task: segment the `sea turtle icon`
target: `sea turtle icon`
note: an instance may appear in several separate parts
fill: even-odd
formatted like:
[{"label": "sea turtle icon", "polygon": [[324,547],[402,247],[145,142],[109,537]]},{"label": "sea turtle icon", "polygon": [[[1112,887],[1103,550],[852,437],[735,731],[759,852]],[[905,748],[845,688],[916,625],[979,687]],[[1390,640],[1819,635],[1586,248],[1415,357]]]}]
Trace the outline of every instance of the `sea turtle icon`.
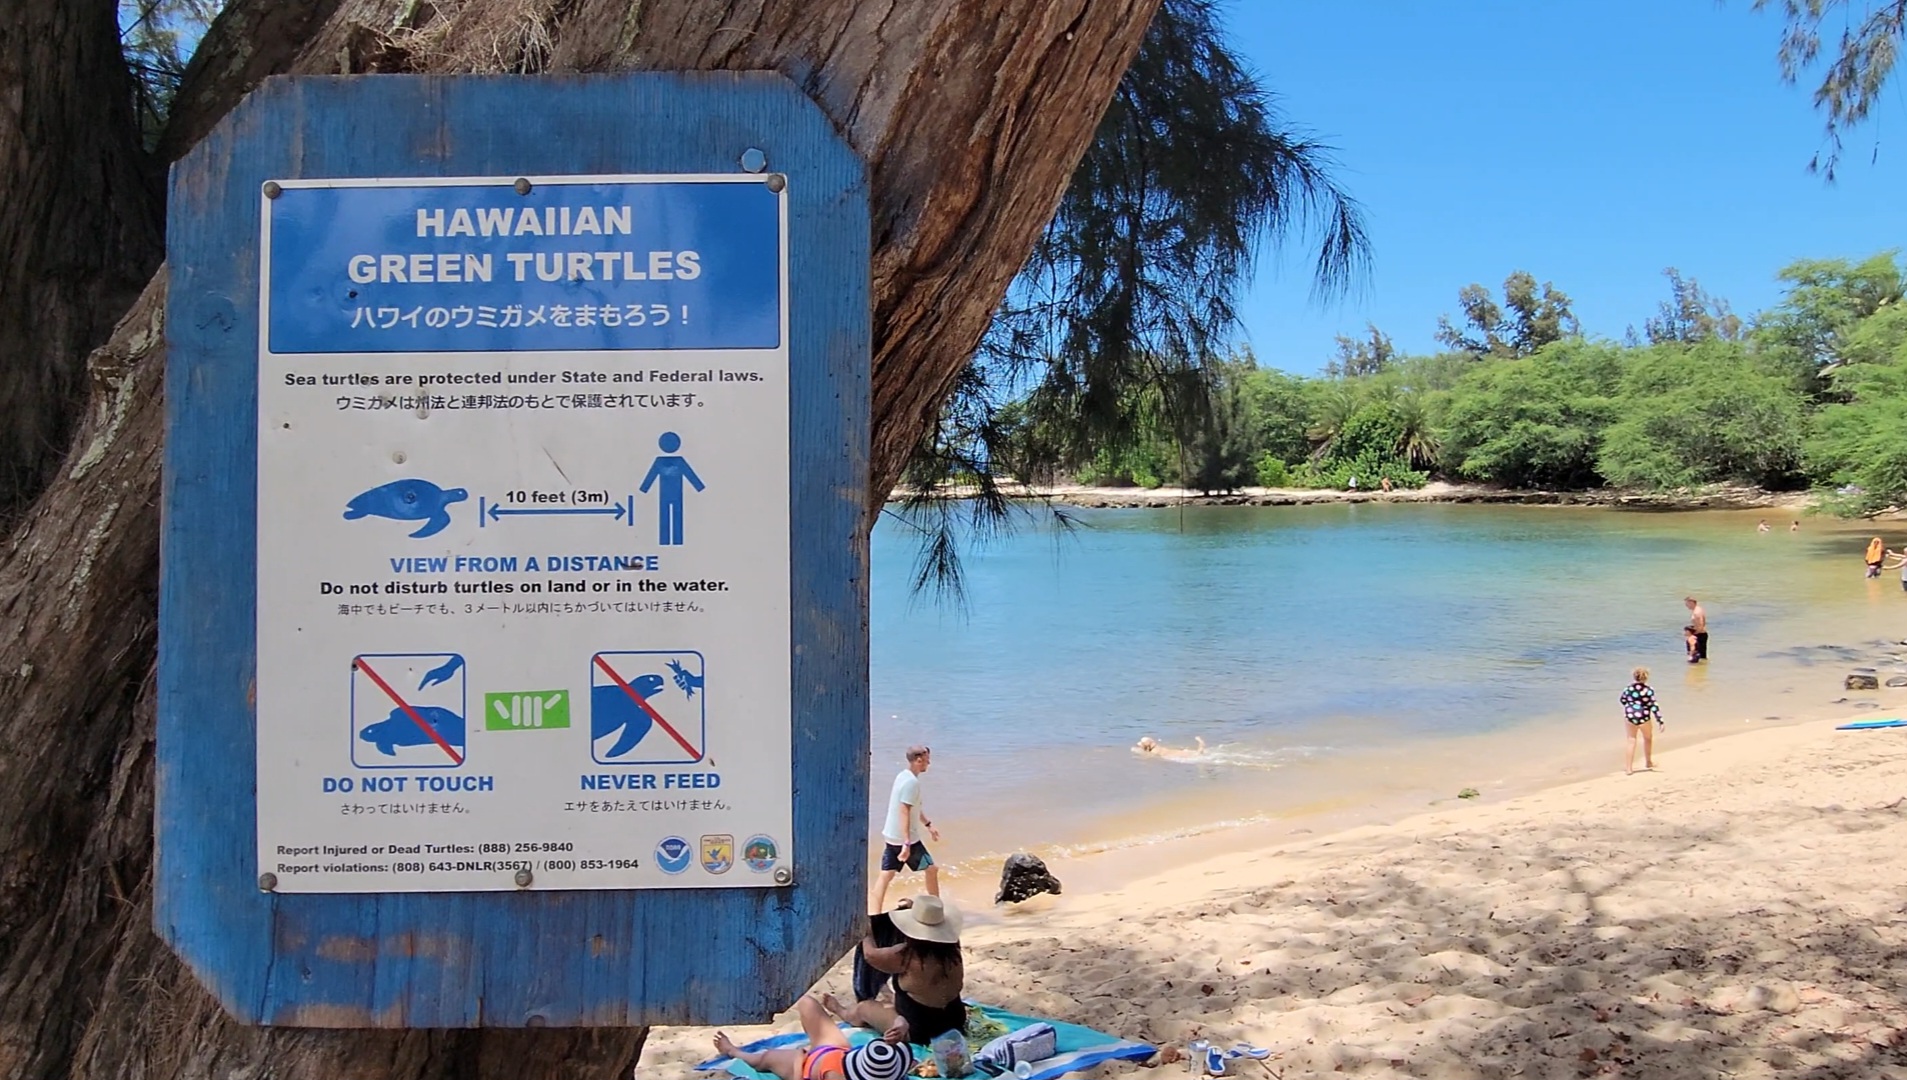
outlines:
[{"label": "sea turtle icon", "polygon": [[452,522],[447,505],[467,500],[468,494],[464,488],[443,489],[426,480],[411,478],[391,482],[361,493],[350,500],[343,515],[347,521],[367,517],[380,517],[403,521],[423,520],[425,524],[409,535],[413,538],[424,538],[440,532]]},{"label": "sea turtle icon", "polygon": [[[375,746],[383,755],[394,756],[396,747],[424,746],[442,742],[454,747],[462,747],[465,737],[465,718],[447,709],[432,706],[400,707],[391,710],[387,718],[364,727],[359,734],[360,739]],[[419,723],[420,718],[436,735],[435,739]]]},{"label": "sea turtle icon", "polygon": [[664,678],[657,674],[642,674],[628,681],[626,691],[623,684],[613,683],[594,687],[592,694],[592,743],[618,732],[619,736],[613,745],[599,756],[599,760],[619,757],[633,749],[652,728],[651,714],[641,703],[661,692],[666,684]]}]

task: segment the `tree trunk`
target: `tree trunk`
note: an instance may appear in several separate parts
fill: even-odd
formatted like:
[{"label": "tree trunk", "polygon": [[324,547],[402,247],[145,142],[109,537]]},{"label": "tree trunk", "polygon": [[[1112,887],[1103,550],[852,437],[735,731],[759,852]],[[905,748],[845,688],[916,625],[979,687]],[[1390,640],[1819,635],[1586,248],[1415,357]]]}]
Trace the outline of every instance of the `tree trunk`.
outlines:
[{"label": "tree trunk", "polygon": [[[864,0],[382,0],[235,0],[210,35],[186,82],[166,156],[180,154],[262,76],[274,72],[778,69],[816,99],[868,162],[873,223],[874,416],[870,523],[1053,209],[1158,0],[966,0],[938,3]],[[643,1030],[362,1032],[241,1028],[227,1020],[151,930],[152,697],[165,277],[160,273],[91,361],[91,403],[62,470],[14,534],[0,568],[0,608],[9,618],[0,658],[0,890],[0,1078],[254,1077],[420,1080],[484,1077],[562,1080],[627,1076],[641,1048]]]},{"label": "tree trunk", "polygon": [[64,454],[85,395],[82,372],[86,352],[99,345],[162,259],[161,173],[141,146],[133,110],[132,84],[119,48],[114,0],[13,0],[0,20],[0,224],[0,419],[0,521],[12,522],[45,484]]}]

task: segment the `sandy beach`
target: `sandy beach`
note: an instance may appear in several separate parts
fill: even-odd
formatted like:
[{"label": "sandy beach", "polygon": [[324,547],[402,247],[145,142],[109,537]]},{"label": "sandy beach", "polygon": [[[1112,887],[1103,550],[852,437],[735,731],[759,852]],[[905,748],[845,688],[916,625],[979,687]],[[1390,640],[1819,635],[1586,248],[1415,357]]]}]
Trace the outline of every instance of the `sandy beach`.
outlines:
[{"label": "sandy beach", "polygon": [[[1269,1048],[1270,1060],[1233,1065],[1236,1075],[1273,1077],[1706,1077],[1907,1078],[1907,730],[1835,732],[1839,714],[1677,747],[1673,724],[1660,744],[1659,771],[1626,776],[1619,771],[1505,800],[1447,801],[1408,819],[1237,852],[1094,894],[1039,897],[1012,910],[970,906],[968,992],[975,999],[1176,1047],[1197,1038]],[[682,1076],[709,1052],[709,1029],[657,1028],[651,1035],[638,1076]],[[794,1026],[786,1015],[775,1026],[732,1029],[738,1041]],[[845,964],[824,979],[824,989],[847,992]],[[1130,1065],[1100,1071],[1104,1075],[1152,1075]],[[1610,762],[1619,762],[1620,736],[1611,732]]]}]

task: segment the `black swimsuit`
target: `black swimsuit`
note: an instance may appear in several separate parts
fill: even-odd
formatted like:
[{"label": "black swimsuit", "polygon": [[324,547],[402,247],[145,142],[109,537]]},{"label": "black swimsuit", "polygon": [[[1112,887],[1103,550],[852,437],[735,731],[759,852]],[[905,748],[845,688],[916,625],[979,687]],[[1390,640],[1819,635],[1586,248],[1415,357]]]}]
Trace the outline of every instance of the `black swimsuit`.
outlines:
[{"label": "black swimsuit", "polygon": [[964,1002],[957,998],[946,1005],[937,1007],[925,1005],[912,998],[896,981],[894,988],[894,1007],[897,1015],[909,1023],[909,1042],[925,1045],[934,1038],[949,1031],[958,1031],[965,1035],[967,1014]]}]

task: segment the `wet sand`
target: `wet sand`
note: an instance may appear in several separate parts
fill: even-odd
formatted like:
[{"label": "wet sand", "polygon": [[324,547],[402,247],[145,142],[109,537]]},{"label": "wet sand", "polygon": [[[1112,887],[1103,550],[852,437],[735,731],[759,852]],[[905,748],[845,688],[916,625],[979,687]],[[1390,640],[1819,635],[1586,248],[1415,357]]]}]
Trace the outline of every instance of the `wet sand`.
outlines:
[{"label": "wet sand", "polygon": [[[1005,910],[969,901],[969,994],[978,999],[1174,1046],[1195,1038],[1270,1048],[1264,1075],[1280,1080],[1317,1076],[1402,1077],[1907,1077],[1907,735],[1907,731],[1838,732],[1831,725],[1853,713],[1841,708],[1786,726],[1661,748],[1660,771],[1625,777],[1618,768],[1544,791],[1448,802],[1404,820],[1255,845],[1235,831],[1227,854],[1099,891],[1076,888]],[[708,1053],[707,1029],[656,1029],[637,1075],[680,1076]],[[791,1027],[788,1015],[770,1027],[733,1029],[738,1040]],[[843,993],[847,971],[839,966],[822,986]],[[1107,1075],[1147,1075],[1122,1065]]]},{"label": "wet sand", "polygon": [[[1256,768],[1228,762],[1221,746],[1201,761],[1143,761],[1148,768],[1197,774],[1199,780],[1170,797],[1134,804],[1128,810],[1095,818],[1080,832],[1061,841],[1011,846],[1013,834],[1025,835],[1024,822],[941,820],[946,842],[934,846],[952,895],[990,903],[1001,861],[1014,850],[1026,850],[1046,860],[1062,880],[1092,891],[1117,889],[1150,873],[1185,866],[1240,848],[1254,849],[1354,827],[1397,822],[1428,807],[1452,804],[1460,791],[1473,788],[1493,802],[1539,792],[1602,774],[1622,764],[1624,724],[1614,703],[1618,686],[1605,702],[1570,715],[1468,736],[1407,740],[1384,746],[1382,732],[1367,733],[1368,749],[1307,759],[1297,768]],[[1852,670],[1872,671],[1882,680],[1907,674],[1907,644],[1869,636],[1840,645],[1797,645],[1714,672],[1708,666],[1658,665],[1653,680],[1669,705],[1659,744],[1671,753],[1752,731],[1778,730],[1829,714],[1854,718],[1907,714],[1907,686],[1848,692],[1841,683]],[[1876,634],[1888,619],[1876,618],[1859,630]],[[1797,632],[1807,634],[1806,617],[1796,616]],[[1112,747],[1109,756],[1130,756],[1126,748]],[[1079,771],[1090,779],[1093,765],[1086,760]]]}]

